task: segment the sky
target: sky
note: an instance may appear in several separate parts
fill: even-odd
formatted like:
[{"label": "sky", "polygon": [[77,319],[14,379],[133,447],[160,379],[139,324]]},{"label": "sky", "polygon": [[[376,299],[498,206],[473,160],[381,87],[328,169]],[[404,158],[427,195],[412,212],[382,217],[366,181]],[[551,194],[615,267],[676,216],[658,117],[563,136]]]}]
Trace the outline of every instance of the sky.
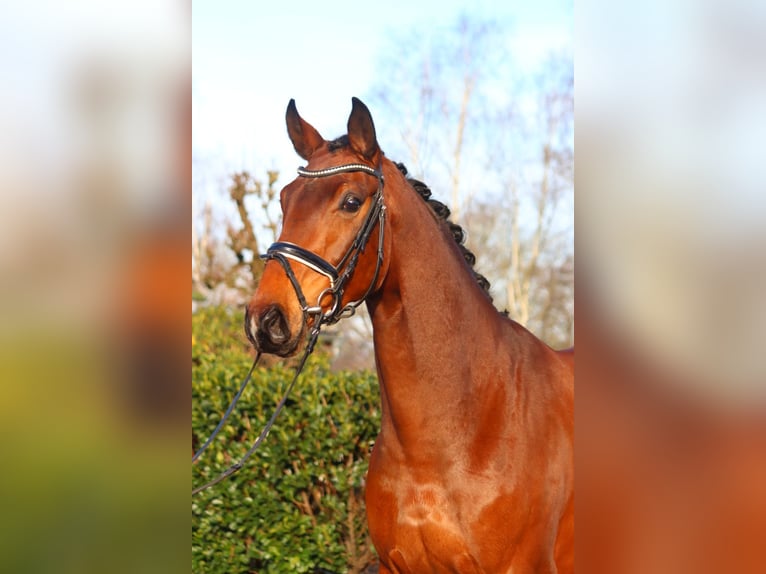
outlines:
[{"label": "sky", "polygon": [[[238,0],[227,2],[193,2],[192,51],[193,153],[197,191],[206,185],[219,185],[231,171],[246,169],[260,176],[269,168],[288,173],[300,164],[285,133],[284,112],[289,99],[295,97],[299,112],[327,138],[343,134],[353,95],[365,100],[376,77],[376,63],[397,33],[418,27],[432,34],[454,25],[462,13],[510,25],[520,65],[534,67],[552,50],[573,49],[572,0],[543,0],[535,2],[515,2],[443,0],[410,1],[394,0],[372,6],[346,0],[334,2],[258,2]],[[373,110],[376,122],[385,121]]]}]

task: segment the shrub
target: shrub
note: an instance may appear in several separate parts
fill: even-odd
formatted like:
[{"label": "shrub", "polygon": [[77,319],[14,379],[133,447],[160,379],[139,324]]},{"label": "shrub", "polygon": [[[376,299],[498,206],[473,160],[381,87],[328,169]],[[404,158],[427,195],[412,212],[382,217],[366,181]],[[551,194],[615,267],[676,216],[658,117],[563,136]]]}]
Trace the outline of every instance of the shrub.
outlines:
[{"label": "shrub", "polygon": [[[367,531],[363,500],[364,482],[370,452],[379,424],[379,400],[376,376],[371,373],[331,372],[328,358],[317,352],[310,358],[285,407],[268,436],[243,469],[192,499],[192,571],[198,574],[249,572],[314,572],[323,569],[335,572],[360,572],[375,559]],[[198,448],[215,428],[253,360],[242,332],[242,313],[219,308],[204,308],[192,316],[192,364],[193,382],[192,433],[193,449]],[[241,458],[259,434],[294,375],[291,368],[279,364],[269,368],[257,368],[232,417],[192,469],[192,485],[202,485]]]}]

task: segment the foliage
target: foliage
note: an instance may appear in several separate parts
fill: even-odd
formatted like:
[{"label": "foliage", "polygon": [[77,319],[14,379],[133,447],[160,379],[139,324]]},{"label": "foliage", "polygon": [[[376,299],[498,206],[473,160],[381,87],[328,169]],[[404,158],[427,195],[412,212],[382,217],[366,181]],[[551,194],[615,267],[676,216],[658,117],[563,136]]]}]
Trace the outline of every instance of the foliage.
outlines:
[{"label": "foliage", "polygon": [[183,443],[175,423],[160,422],[151,416],[138,416],[114,376],[122,364],[104,352],[114,340],[99,348],[78,326],[61,331],[55,325],[43,325],[31,320],[11,338],[6,338],[0,348],[0,380],[7,383],[0,395],[0,434],[3,440],[0,480],[0,572],[48,574],[168,574],[186,571],[188,542],[184,530],[186,497],[179,490],[186,476],[185,461],[180,461]]},{"label": "foliage", "polygon": [[[373,373],[330,372],[328,358],[316,353],[309,360],[284,409],[266,440],[241,470],[219,484],[195,496],[192,502],[192,571],[196,573],[275,572],[313,572],[323,569],[335,572],[358,572],[375,559],[366,528],[363,493],[369,454],[378,429],[379,420],[377,380]],[[210,306],[192,316],[192,361],[193,383],[192,431],[193,448],[198,448],[213,430],[249,368],[250,356],[242,331],[243,313]],[[257,368],[235,411],[214,442],[193,467],[192,483],[197,486],[211,479],[242,457],[267,421],[293,375],[293,369],[279,364],[269,368]]]}]

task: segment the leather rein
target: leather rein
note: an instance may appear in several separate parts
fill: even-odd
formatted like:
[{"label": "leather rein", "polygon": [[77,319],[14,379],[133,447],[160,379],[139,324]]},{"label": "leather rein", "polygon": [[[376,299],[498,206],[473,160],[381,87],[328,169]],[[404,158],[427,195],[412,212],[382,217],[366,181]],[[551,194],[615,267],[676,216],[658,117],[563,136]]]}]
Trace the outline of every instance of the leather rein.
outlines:
[{"label": "leather rein", "polygon": [[[310,178],[321,178],[349,172],[365,172],[377,178],[378,187],[364,221],[347,251],[337,264],[333,265],[320,256],[309,250],[289,242],[274,242],[260,258],[267,260],[275,260],[281,264],[295,292],[303,313],[304,327],[312,318],[314,322],[306,348],[292,379],[270,419],[253,444],[241,459],[211,481],[192,490],[192,496],[216,484],[239,470],[265,439],[279,414],[313,350],[323,325],[337,323],[340,319],[353,315],[360,304],[371,294],[378,279],[384,257],[385,209],[383,198],[384,178],[379,165],[377,170],[358,162],[319,170],[308,170],[299,166],[297,170],[299,176]],[[342,301],[345,289],[377,223],[379,226],[376,268],[370,284],[362,297],[343,306]],[[309,306],[302,289],[293,271],[289,261],[295,261],[328,278],[331,285],[320,293],[314,306]],[[262,354],[258,351],[252,366],[222,419],[200,449],[192,456],[192,464],[196,461],[217,435],[232,412],[249,381]],[[328,296],[332,297],[332,303],[328,311],[324,312],[320,303]]]}]

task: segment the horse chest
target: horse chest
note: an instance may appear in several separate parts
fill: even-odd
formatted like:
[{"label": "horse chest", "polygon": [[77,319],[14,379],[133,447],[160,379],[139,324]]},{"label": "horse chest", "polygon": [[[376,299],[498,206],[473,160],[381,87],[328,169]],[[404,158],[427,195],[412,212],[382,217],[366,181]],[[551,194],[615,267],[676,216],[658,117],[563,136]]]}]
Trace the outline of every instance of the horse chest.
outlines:
[{"label": "horse chest", "polygon": [[[383,530],[378,550],[388,555],[390,563],[400,572],[454,572],[457,565],[456,560],[471,563],[476,562],[471,552],[469,537],[465,527],[457,517],[454,508],[443,500],[444,494],[433,486],[424,486],[398,498],[395,504],[395,515],[391,521],[380,530]],[[474,571],[461,568],[460,571],[470,572]]]},{"label": "horse chest", "polygon": [[370,533],[383,565],[381,572],[414,573],[430,572],[437,573],[555,573],[554,552],[560,509],[543,495],[533,497],[528,476],[521,477],[512,472],[473,474],[462,470],[463,466],[458,460],[449,471],[408,466],[379,452],[373,452],[367,484],[367,510]]},{"label": "horse chest", "polygon": [[480,560],[486,560],[489,553],[481,537],[483,512],[498,500],[497,490],[475,488],[437,480],[415,480],[404,468],[393,474],[389,470],[378,475],[372,472],[368,480],[367,502],[370,531],[378,551],[393,572],[456,572],[477,573],[487,571],[478,565]]}]

